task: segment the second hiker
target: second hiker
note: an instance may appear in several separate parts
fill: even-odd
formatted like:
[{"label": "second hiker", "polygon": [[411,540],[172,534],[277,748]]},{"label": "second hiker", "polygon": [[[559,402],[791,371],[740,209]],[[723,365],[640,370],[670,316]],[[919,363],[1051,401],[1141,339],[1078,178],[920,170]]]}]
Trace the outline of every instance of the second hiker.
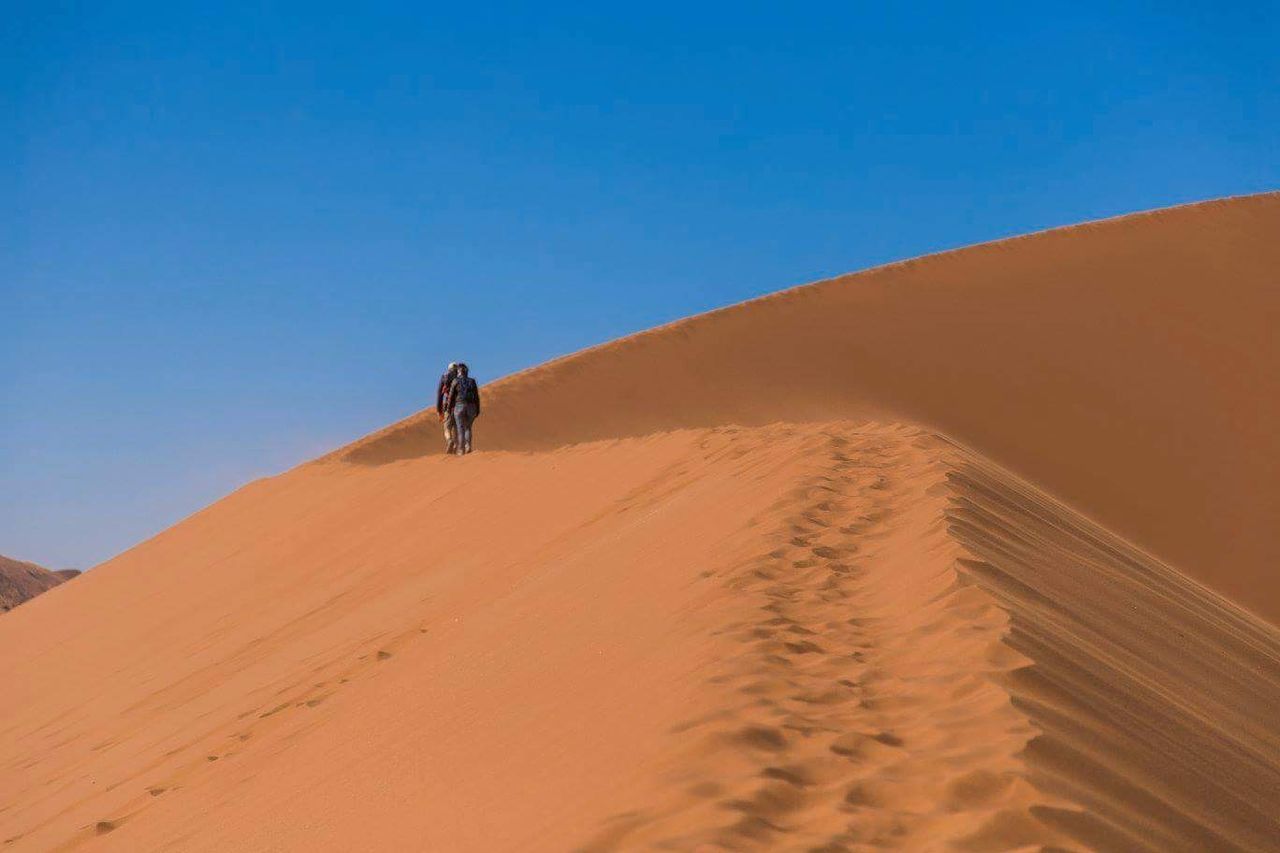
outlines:
[{"label": "second hiker", "polygon": [[445,402],[445,411],[451,415],[454,422],[454,445],[453,452],[462,455],[472,452],[472,423],[480,413],[480,397],[477,382],[468,375],[468,366],[460,362],[456,366],[456,374],[450,383]]},{"label": "second hiker", "polygon": [[457,375],[458,363],[450,363],[446,371],[440,378],[437,390],[437,412],[443,426],[447,454],[452,454],[456,452],[456,441],[455,422],[451,412],[446,405],[451,386]]}]

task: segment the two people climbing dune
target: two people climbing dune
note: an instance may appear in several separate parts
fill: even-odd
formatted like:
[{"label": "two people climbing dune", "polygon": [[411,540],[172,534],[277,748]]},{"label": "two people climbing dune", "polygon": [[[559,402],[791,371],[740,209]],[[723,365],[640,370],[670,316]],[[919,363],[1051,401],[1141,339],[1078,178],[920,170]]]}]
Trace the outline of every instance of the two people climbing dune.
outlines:
[{"label": "two people climbing dune", "polygon": [[466,363],[453,362],[441,377],[437,390],[437,412],[443,424],[447,454],[464,455],[472,451],[472,424],[480,413],[480,395],[476,381],[470,377]]}]

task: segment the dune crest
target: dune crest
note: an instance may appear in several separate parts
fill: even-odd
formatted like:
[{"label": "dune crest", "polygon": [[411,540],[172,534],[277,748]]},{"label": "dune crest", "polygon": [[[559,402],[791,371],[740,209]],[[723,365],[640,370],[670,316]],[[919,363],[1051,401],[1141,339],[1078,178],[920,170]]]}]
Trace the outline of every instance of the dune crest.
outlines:
[{"label": "dune crest", "polygon": [[[675,849],[1003,849],[1062,845],[1107,850],[1269,849],[1280,828],[1267,800],[1280,782],[1280,741],[1271,713],[1280,701],[1280,632],[1119,540],[993,464],[915,426],[837,423],[682,431],[532,454],[486,453],[464,461],[436,456],[382,467],[307,466],[243,490],[79,581],[77,594],[28,605],[0,619],[0,641],[31,656],[0,662],[0,678],[19,689],[0,698],[7,737],[0,745],[0,827],[10,848],[186,849],[637,849],[662,844]],[[141,582],[150,583],[151,607],[119,614]]]},{"label": "dune crest", "polygon": [[[898,263],[797,288],[678,322],[557,360],[485,387],[489,405],[476,433],[485,448],[532,449],[680,428],[844,418],[920,423],[964,443],[1082,510],[1105,526],[1271,621],[1280,621],[1280,586],[1274,579],[1280,544],[1272,529],[1280,511],[1280,341],[1274,330],[1280,311],[1280,192],[1171,208],[1038,233]],[[414,416],[343,449],[335,458],[376,465],[436,450],[439,442],[433,412]]]}]

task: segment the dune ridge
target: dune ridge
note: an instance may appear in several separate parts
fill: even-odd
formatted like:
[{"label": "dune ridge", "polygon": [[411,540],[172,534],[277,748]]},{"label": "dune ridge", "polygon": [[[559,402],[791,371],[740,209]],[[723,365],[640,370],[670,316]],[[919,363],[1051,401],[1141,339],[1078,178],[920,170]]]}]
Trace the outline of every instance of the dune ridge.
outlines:
[{"label": "dune ridge", "polygon": [[1277,596],[1267,573],[1274,437],[1266,433],[1279,362],[1268,330],[1280,196],[1266,195],[1158,212],[964,250],[790,291],[559,360],[489,387],[477,455],[442,457],[428,412],[281,475],[252,483],[64,587],[0,617],[0,703],[0,850],[465,850],[792,849],[796,850],[1280,850],[1275,793],[1280,787],[1280,631],[1265,616]]},{"label": "dune ridge", "polygon": [[778,547],[725,573],[729,588],[759,597],[756,619],[727,626],[743,647],[712,679],[733,701],[678,728],[713,730],[679,752],[666,780],[688,792],[613,818],[586,849],[926,849],[1273,850],[1280,846],[1280,734],[1273,713],[1280,695],[1280,631],[1170,568],[1164,566],[988,460],[929,434],[901,425],[888,430],[841,424],[821,428],[830,461],[778,502],[790,508],[769,540]]},{"label": "dune ridge", "polygon": [[[691,427],[849,418],[919,423],[974,448],[1266,619],[1280,620],[1280,588],[1271,578],[1280,550],[1272,529],[1280,508],[1280,391],[1280,338],[1273,331],[1280,314],[1280,192],[1192,204],[1072,226],[918,258],[788,290],[681,321],[560,359],[485,386],[489,404],[476,432],[483,448],[537,450],[568,443]],[[436,450],[439,443],[433,412],[423,412],[337,451],[332,458],[376,465]]]},{"label": "dune ridge", "polygon": [[[1037,730],[993,677],[1029,663],[1003,643],[1009,623],[992,598],[962,580],[957,561],[964,553],[944,524],[947,497],[945,444],[914,427],[832,424],[806,428],[805,474],[771,507],[760,554],[716,574],[745,618],[717,629],[731,641],[707,681],[711,708],[674,728],[677,744],[664,781],[675,793],[613,819],[585,849],[998,849],[1056,842],[1064,837],[1034,816],[1035,810],[1070,802],[1045,795],[1028,783],[1020,755]],[[742,431],[734,441],[756,453],[766,441],[758,432]]]},{"label": "dune ridge", "polygon": [[[0,678],[19,689],[0,698],[0,832],[9,849],[476,849],[886,849],[1273,850],[1280,831],[1270,802],[1280,780],[1280,739],[1271,712],[1280,700],[1280,631],[1110,534],[984,458],[916,426],[831,422],[685,430],[530,454],[495,452],[459,461],[437,456],[385,466],[311,465],[244,489],[86,577],[59,599],[36,600],[0,620],[0,641],[30,656],[0,662]],[[431,546],[448,535],[475,542],[464,556]],[[151,607],[119,613],[147,581]],[[573,484],[555,503],[537,497]]]}]

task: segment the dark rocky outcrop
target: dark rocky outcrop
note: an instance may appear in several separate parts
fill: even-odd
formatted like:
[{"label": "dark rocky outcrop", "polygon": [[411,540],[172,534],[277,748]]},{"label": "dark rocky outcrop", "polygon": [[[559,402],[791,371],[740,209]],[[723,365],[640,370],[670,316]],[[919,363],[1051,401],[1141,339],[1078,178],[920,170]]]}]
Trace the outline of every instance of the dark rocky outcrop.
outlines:
[{"label": "dark rocky outcrop", "polygon": [[18,560],[0,555],[0,612],[5,612],[30,599],[80,574],[79,570],[71,569],[53,571],[33,563]]}]

